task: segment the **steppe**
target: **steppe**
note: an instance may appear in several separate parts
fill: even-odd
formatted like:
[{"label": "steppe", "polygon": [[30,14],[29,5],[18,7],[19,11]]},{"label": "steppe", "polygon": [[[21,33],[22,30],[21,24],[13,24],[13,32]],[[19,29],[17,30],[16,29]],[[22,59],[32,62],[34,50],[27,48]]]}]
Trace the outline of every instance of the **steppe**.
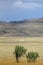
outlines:
[{"label": "steppe", "polygon": [[[0,37],[0,65],[43,65],[43,37]],[[13,52],[14,50],[16,45],[24,46],[27,50],[27,52],[30,51],[38,52],[40,57],[37,59],[35,63],[33,62],[27,63],[27,60],[23,58],[21,58],[19,63],[17,63],[14,55],[13,56]]]}]

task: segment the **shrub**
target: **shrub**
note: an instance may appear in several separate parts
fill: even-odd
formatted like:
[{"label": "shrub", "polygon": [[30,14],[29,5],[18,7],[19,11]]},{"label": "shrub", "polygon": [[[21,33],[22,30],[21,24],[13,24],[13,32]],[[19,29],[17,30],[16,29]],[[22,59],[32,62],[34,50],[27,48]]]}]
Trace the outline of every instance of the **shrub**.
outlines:
[{"label": "shrub", "polygon": [[28,52],[27,56],[26,54],[27,61],[34,61],[35,63],[35,61],[39,56],[40,55],[36,52]]},{"label": "shrub", "polygon": [[15,49],[16,50],[12,53],[15,54],[16,60],[18,62],[19,62],[19,58],[24,55],[25,55],[26,51],[26,49],[22,46],[16,46]]}]

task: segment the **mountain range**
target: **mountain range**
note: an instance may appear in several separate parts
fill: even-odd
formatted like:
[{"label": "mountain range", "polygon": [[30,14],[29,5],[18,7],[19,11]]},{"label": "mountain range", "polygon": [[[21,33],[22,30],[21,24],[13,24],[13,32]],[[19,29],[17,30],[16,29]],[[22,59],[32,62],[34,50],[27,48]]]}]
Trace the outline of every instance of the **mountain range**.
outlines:
[{"label": "mountain range", "polygon": [[43,18],[39,18],[35,19],[27,19],[19,21],[10,21],[8,22],[0,21],[0,37],[19,37],[17,36],[26,37],[43,37]]}]

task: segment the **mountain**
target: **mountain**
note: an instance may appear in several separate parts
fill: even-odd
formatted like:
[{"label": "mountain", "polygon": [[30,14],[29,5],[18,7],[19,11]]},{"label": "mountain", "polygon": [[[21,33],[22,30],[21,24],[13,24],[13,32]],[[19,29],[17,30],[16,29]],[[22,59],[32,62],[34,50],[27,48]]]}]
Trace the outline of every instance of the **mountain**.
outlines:
[{"label": "mountain", "polygon": [[6,37],[14,37],[18,36],[27,37],[43,37],[43,18],[38,18],[36,19],[27,19],[19,21],[12,21],[8,22],[0,21],[0,37],[3,37],[1,36]]}]

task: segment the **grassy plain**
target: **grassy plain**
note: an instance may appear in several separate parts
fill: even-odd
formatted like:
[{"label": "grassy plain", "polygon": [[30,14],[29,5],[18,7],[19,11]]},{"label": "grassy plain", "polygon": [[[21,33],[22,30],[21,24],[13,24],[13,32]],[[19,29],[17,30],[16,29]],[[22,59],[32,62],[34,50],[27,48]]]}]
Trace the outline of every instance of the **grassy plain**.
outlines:
[{"label": "grassy plain", "polygon": [[[43,65],[43,37],[0,37],[0,65]],[[25,47],[28,51],[33,51],[38,52],[40,57],[39,57],[35,63],[31,62],[32,63],[28,63],[27,64],[26,59],[22,58],[21,59],[19,63],[16,63],[15,56],[14,58],[13,52],[16,45],[20,45]]]}]

